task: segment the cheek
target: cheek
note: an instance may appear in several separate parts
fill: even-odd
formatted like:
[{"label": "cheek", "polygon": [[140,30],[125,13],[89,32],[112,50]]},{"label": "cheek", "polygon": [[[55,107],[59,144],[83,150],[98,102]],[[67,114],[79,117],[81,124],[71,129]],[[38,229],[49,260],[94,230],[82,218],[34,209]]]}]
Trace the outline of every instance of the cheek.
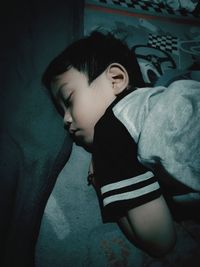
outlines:
[{"label": "cheek", "polygon": [[91,106],[87,105],[84,110],[82,110],[79,116],[78,120],[79,125],[87,131],[93,131],[94,127],[99,119],[99,113],[95,110],[95,106],[93,105]]},{"label": "cheek", "polygon": [[75,121],[84,127],[94,127],[97,122],[104,112],[103,111],[99,101],[96,101],[99,99],[93,99],[95,98],[87,95],[88,96],[80,99],[76,99],[77,101],[73,108],[73,113],[72,115]]},{"label": "cheek", "polygon": [[97,114],[93,108],[93,110],[90,108],[88,106],[80,116],[80,121],[83,125],[84,123],[86,127],[94,127],[94,126],[98,120],[99,119],[97,115]]}]

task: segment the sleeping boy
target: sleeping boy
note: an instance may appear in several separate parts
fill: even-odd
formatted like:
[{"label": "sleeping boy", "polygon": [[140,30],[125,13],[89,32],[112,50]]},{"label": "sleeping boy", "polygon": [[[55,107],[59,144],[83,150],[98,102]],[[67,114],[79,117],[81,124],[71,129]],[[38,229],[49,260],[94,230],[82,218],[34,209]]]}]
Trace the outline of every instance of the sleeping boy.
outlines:
[{"label": "sleeping boy", "polygon": [[110,33],[93,32],[90,36],[85,37],[71,44],[49,64],[43,76],[43,83],[49,91],[56,108],[63,118],[64,126],[70,133],[75,142],[83,147],[92,154],[90,170],[90,181],[93,185],[99,198],[104,222],[116,222],[127,237],[132,243],[152,256],[159,257],[171,251],[174,246],[176,238],[173,220],[168,204],[168,200],[190,203],[198,202],[200,198],[200,131],[199,123],[200,119],[200,82],[191,80],[182,80],[174,82],[167,88],[160,86],[149,88],[145,87],[140,69],[135,55],[124,42],[116,38]]}]

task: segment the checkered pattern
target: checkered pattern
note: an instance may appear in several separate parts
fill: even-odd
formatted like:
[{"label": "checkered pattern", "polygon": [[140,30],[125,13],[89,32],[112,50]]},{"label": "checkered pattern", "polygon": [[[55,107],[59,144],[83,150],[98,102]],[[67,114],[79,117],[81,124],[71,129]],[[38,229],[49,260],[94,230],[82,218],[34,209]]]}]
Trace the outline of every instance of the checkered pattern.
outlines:
[{"label": "checkered pattern", "polygon": [[194,17],[194,15],[190,13],[185,10],[175,11],[166,6],[162,3],[156,3],[151,1],[137,0],[93,0],[91,1],[85,1],[88,2],[99,3],[111,6],[127,8],[130,9],[130,8],[133,9],[140,11],[144,11],[154,13],[158,13],[162,15],[162,14],[169,15],[173,15]]},{"label": "checkered pattern", "polygon": [[169,35],[155,35],[150,33],[149,35],[148,42],[148,46],[150,46],[154,48],[157,48],[164,51],[174,54],[179,55],[179,48],[178,50],[179,39],[176,37]]}]

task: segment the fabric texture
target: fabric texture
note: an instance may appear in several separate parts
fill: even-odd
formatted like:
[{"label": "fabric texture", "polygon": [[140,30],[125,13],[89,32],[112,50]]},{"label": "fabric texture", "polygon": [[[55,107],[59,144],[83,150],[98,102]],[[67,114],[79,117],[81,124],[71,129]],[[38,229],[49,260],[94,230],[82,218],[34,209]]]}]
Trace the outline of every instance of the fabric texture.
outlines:
[{"label": "fabric texture", "polygon": [[95,175],[95,184],[96,182],[101,207],[103,220],[104,222],[115,221],[120,217],[124,216],[127,210],[138,206],[156,198],[161,194],[159,184],[154,174],[138,161],[137,156],[137,145],[127,129],[113,113],[112,107],[116,105],[116,100],[108,109],[96,125],[95,129],[93,151],[93,156]]},{"label": "fabric texture", "polygon": [[200,118],[200,82],[191,80],[180,80],[174,82],[167,87],[161,86],[157,86],[153,88],[141,88],[131,92],[127,91],[114,101],[99,121],[95,128],[93,157],[96,182],[104,222],[115,220],[124,215],[127,210],[147,202],[157,197],[162,193],[176,199],[187,198],[194,201],[200,201],[200,128],[199,124]]},{"label": "fabric texture", "polygon": [[[200,137],[200,128],[199,124],[200,116],[200,84],[198,81],[186,80],[174,81],[169,87],[158,86],[153,88],[141,88],[125,97],[119,104],[114,107],[114,113],[126,127],[131,135],[138,145],[138,160],[158,175],[165,186],[169,186],[171,190],[175,190],[171,194],[184,194],[190,192],[196,191],[200,192]],[[199,194],[191,194],[199,199]]]}]

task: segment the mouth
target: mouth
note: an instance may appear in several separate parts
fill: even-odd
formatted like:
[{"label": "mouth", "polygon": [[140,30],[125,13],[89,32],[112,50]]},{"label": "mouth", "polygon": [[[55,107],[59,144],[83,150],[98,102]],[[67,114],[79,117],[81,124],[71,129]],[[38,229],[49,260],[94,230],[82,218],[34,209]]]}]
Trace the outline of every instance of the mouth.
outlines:
[{"label": "mouth", "polygon": [[69,129],[70,136],[71,134],[73,137],[78,130],[76,129]]},{"label": "mouth", "polygon": [[69,129],[69,132],[71,136],[74,141],[80,143],[78,142],[82,143],[82,135],[80,129]]},{"label": "mouth", "polygon": [[78,129],[69,129],[69,132],[73,139],[79,139],[80,137],[80,130]]},{"label": "mouth", "polygon": [[77,145],[82,146],[83,145],[81,136],[80,136],[78,128],[77,130],[71,130],[73,129],[69,130],[69,132],[73,140]]}]

